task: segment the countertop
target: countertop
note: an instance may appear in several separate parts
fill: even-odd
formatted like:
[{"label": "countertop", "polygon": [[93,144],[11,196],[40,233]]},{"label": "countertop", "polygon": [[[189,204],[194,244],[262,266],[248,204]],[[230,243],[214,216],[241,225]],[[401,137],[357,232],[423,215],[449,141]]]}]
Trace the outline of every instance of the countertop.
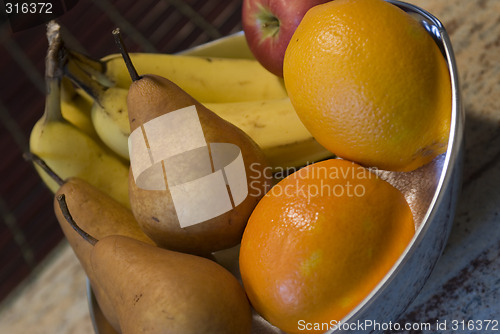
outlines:
[{"label": "countertop", "polygon": [[[457,322],[473,320],[483,321],[492,320],[500,321],[500,98],[500,0],[454,0],[414,0],[408,1],[429,11],[441,20],[450,36],[457,61],[466,116],[465,131],[465,160],[462,191],[452,231],[445,250],[436,267],[419,295],[410,306],[400,322],[416,323]],[[0,307],[0,333],[74,334],[93,333],[88,307],[84,273],[67,243],[63,241],[29,278]],[[476,330],[485,333],[500,332],[500,323],[496,330]],[[474,332],[466,329],[460,333]]]}]

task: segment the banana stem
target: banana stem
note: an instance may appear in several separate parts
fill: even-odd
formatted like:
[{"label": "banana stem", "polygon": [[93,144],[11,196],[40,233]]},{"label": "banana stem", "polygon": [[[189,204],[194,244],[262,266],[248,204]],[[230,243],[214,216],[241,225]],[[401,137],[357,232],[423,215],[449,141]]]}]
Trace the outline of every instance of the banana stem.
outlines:
[{"label": "banana stem", "polygon": [[63,44],[60,32],[60,25],[54,21],[50,21],[47,25],[47,30],[48,48],[45,65],[46,65],[45,74],[45,78],[58,78],[62,77],[62,73],[61,64],[65,59],[65,55],[64,51]]},{"label": "banana stem", "polygon": [[46,162],[37,155],[31,152],[27,152],[23,154],[23,156],[27,161],[31,161],[38,165],[40,167],[53,179],[54,179],[59,186],[62,186],[65,182],[59,175],[46,164]]},{"label": "banana stem", "polygon": [[124,43],[120,33],[120,30],[121,29],[117,28],[112,31],[112,33],[124,60],[127,68],[131,77],[132,81],[136,81],[140,79],[141,79],[132,63],[131,59]]},{"label": "banana stem", "polygon": [[91,96],[95,101],[99,102],[102,98],[104,92],[107,88],[98,81],[93,79],[91,75],[82,67],[78,60],[74,59],[70,57],[64,68],[65,75],[70,79],[78,86]]},{"label": "banana stem", "polygon": [[47,26],[47,38],[49,43],[45,65],[45,77],[47,93],[44,114],[44,122],[57,122],[64,121],[60,106],[60,89],[62,73],[61,64],[64,60],[64,56],[62,48],[62,42],[60,32],[60,26],[54,21],[50,21]]},{"label": "banana stem", "polygon": [[76,222],[74,220],[70,212],[65,199],[65,196],[66,195],[62,194],[57,196],[57,200],[59,204],[61,210],[64,217],[73,228],[80,236],[87,241],[93,246],[98,242],[98,240],[80,228]]},{"label": "banana stem", "polygon": [[75,61],[81,69],[97,81],[104,87],[114,87],[115,83],[106,74],[106,66],[105,62],[93,59],[75,51],[70,49],[67,49],[69,59]]},{"label": "banana stem", "polygon": [[93,71],[98,72],[102,74],[105,73],[106,67],[105,63],[99,60],[96,60],[81,53],[74,50],[69,49],[67,50],[71,57],[75,58],[76,59],[80,62],[86,64],[88,68],[92,68]]}]

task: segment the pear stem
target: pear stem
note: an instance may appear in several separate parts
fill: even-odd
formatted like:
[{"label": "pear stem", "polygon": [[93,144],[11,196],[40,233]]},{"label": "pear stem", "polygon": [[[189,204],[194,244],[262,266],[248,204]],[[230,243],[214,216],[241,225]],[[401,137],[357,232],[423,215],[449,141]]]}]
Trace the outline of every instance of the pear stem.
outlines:
[{"label": "pear stem", "polygon": [[37,155],[31,152],[25,152],[23,155],[24,159],[28,161],[31,161],[35,163],[40,167],[60,186],[62,186],[65,182],[59,175],[46,164],[46,162]]},{"label": "pear stem", "polygon": [[141,78],[138,74],[132,62],[129,54],[124,43],[120,33],[120,29],[119,28],[115,28],[112,32],[113,35],[116,43],[121,53],[124,60],[129,73],[132,79],[132,81],[136,81],[140,79]]},{"label": "pear stem", "polygon": [[80,236],[87,241],[93,246],[98,242],[98,240],[80,228],[76,222],[74,220],[68,208],[67,203],[65,199],[65,194],[61,194],[57,196],[57,200],[59,204],[61,210],[64,217],[73,228]]}]

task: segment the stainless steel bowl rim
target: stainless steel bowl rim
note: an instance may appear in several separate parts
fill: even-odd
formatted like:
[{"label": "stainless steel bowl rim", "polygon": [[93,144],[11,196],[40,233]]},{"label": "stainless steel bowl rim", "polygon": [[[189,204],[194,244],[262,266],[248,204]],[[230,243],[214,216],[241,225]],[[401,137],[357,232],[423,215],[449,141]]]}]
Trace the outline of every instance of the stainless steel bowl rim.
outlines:
[{"label": "stainless steel bowl rim", "polygon": [[[451,42],[449,36],[440,20],[430,13],[419,7],[405,2],[394,0],[384,0],[415,16],[434,39],[440,48],[447,62],[449,71],[452,91],[452,108],[449,139],[442,170],[435,193],[420,228],[400,258],[377,286],[362,302],[338,323],[347,323],[361,313],[364,312],[383,290],[388,288],[391,282],[398,274],[401,268],[405,263],[411,254],[415,252],[418,245],[425,237],[429,227],[441,206],[440,205],[445,194],[445,190],[450,183],[453,171],[455,168],[463,140],[463,132],[464,114],[461,97],[458,72],[455,58]],[[327,333],[335,333],[335,330],[331,330]],[[393,322],[396,319],[388,319]]]}]

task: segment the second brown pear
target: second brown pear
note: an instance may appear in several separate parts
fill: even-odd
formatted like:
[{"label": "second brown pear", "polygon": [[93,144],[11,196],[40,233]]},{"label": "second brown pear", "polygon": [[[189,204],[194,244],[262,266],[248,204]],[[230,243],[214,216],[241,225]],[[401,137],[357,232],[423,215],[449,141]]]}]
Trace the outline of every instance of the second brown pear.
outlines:
[{"label": "second brown pear", "polygon": [[[156,75],[142,75],[130,85],[127,101],[131,132],[148,122],[162,115],[188,107],[195,107],[206,143],[228,143],[236,145],[241,151],[245,169],[248,194],[242,202],[228,211],[215,217],[191,226],[181,227],[171,194],[167,186],[166,190],[146,190],[138,187],[131,172],[129,176],[130,198],[132,211],[144,232],[160,246],[174,250],[196,254],[205,255],[215,251],[229,248],[238,244],[250,215],[259,200],[271,186],[271,180],[270,169],[260,149],[252,139],[237,127],[224,120],[205,107],[175,84],[167,79]],[[194,205],[188,210],[201,210]]]}]

